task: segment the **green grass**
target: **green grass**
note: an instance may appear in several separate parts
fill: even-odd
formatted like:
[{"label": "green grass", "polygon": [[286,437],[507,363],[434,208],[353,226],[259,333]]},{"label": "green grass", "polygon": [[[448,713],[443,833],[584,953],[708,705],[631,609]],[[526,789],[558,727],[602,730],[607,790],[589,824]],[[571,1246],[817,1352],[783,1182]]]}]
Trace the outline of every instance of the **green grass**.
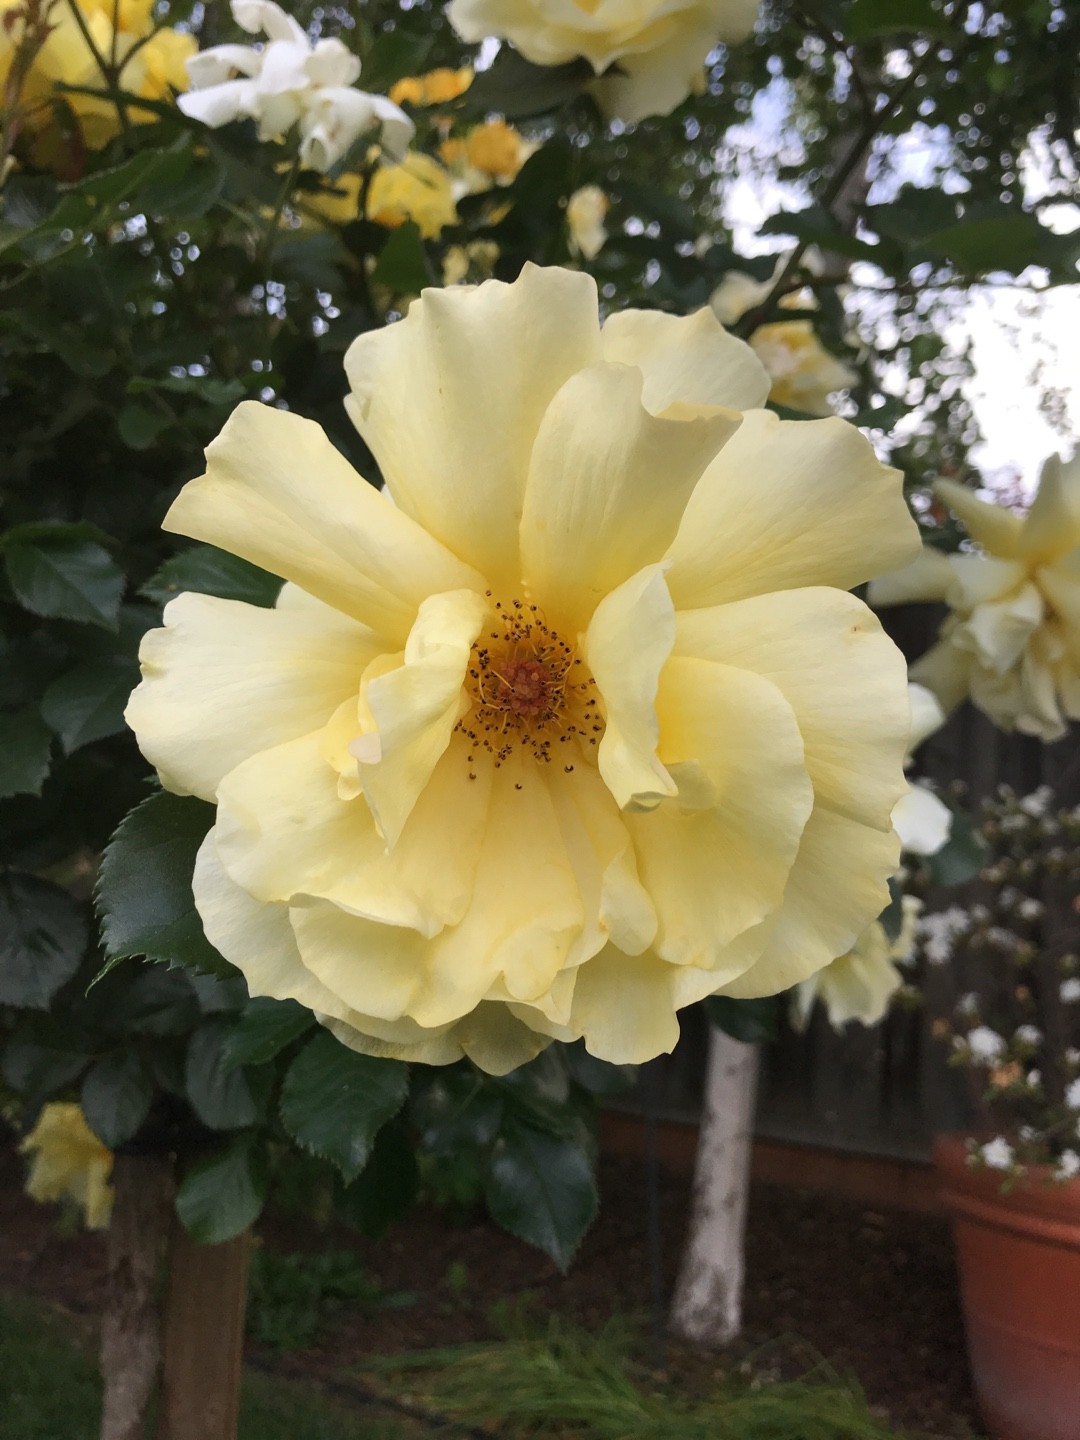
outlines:
[{"label": "green grass", "polygon": [[802,1381],[782,1382],[727,1375],[717,1382],[711,1392],[694,1399],[633,1363],[631,1337],[625,1325],[613,1326],[596,1336],[552,1321],[542,1336],[451,1348],[368,1363],[368,1370],[406,1386],[416,1404],[483,1428],[505,1440],[529,1436],[563,1436],[577,1440],[900,1440],[900,1434],[874,1415],[858,1388],[822,1366]]},{"label": "green grass", "polygon": [[[100,1385],[88,1337],[32,1301],[0,1295],[0,1437],[4,1440],[97,1440],[100,1422]],[[315,1387],[269,1377],[249,1375],[244,1381],[239,1440],[411,1440],[423,1432],[390,1416],[361,1416],[324,1398]]]}]

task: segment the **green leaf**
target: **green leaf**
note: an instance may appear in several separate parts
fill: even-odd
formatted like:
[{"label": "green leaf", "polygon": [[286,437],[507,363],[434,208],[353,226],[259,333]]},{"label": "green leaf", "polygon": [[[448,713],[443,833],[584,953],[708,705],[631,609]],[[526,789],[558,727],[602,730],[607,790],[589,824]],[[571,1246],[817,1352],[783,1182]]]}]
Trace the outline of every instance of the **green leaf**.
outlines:
[{"label": "green leaf", "polygon": [[962,885],[976,878],[987,862],[988,854],[986,843],[972,818],[963,812],[954,812],[949,838],[944,847],[926,861],[933,884],[945,886]]},{"label": "green leaf", "polygon": [[92,541],[57,537],[54,541],[18,541],[5,545],[4,557],[9,581],[18,601],[23,607],[40,616],[78,621],[115,629],[125,582],[124,574],[101,546]]},{"label": "green leaf", "polygon": [[248,394],[248,387],[239,379],[222,380],[211,376],[196,376],[183,375],[163,377],[159,379],[137,376],[128,381],[127,389],[129,394],[139,394],[160,391],[194,397],[202,404],[212,406],[231,407]]},{"label": "green leaf", "polygon": [[192,981],[196,977],[185,971],[171,970],[155,965],[135,966],[135,973],[127,976],[120,992],[110,1002],[108,1020],[113,1028],[126,1033],[162,1037],[188,1034],[200,1019],[201,1011]]},{"label": "green leaf", "polygon": [[766,997],[758,999],[736,999],[726,996],[709,996],[704,1002],[710,1021],[731,1038],[750,1045],[776,1039],[778,1016],[776,997]]},{"label": "green leaf", "polygon": [[146,1118],[155,1094],[154,1082],[137,1055],[131,1052],[115,1051],[96,1062],[85,1076],[81,1091],[81,1104],[87,1123],[104,1144],[114,1149],[134,1136]]},{"label": "green leaf", "polygon": [[150,448],[161,433],[173,423],[170,416],[154,406],[136,401],[130,401],[121,409],[117,418],[117,427],[123,441],[130,449],[138,451]]},{"label": "green leaf", "polygon": [[363,61],[364,84],[370,93],[385,94],[394,83],[403,78],[420,74],[426,65],[435,41],[433,32],[413,33],[400,28],[381,33],[375,40]]},{"label": "green leaf", "polygon": [[597,1213],[598,1197],[594,1174],[589,1158],[581,1146],[511,1119],[503,1130],[490,1158],[484,1194],[492,1217],[510,1233],[544,1251],[565,1273],[583,1236]]},{"label": "green leaf", "polygon": [[914,34],[946,39],[957,37],[946,18],[934,5],[931,0],[852,0],[845,26],[847,39],[857,42],[895,34]]},{"label": "green leaf", "polygon": [[252,1225],[262,1210],[267,1188],[267,1169],[265,1156],[257,1137],[248,1135],[234,1139],[228,1145],[196,1164],[183,1179],[176,1196],[176,1211],[182,1223],[197,1243],[210,1245],[222,1243],[240,1234]]},{"label": "green leaf", "polygon": [[387,287],[396,296],[415,295],[433,281],[418,226],[410,220],[391,233],[379,256],[371,275],[371,283]]},{"label": "green leaf", "polygon": [[196,853],[213,821],[214,807],[201,801],[159,791],[131,812],[117,829],[105,851],[96,896],[106,954],[112,960],[137,955],[224,976],[236,973],[207,941],[194,905],[191,883]]},{"label": "green leaf", "polygon": [[140,590],[140,594],[163,605],[180,593],[190,591],[238,600],[268,608],[275,604],[282,585],[281,579],[238,557],[209,545],[196,545],[170,558]]},{"label": "green leaf", "polygon": [[407,1133],[400,1124],[389,1124],[377,1133],[368,1163],[358,1178],[343,1189],[337,1199],[336,1209],[340,1217],[373,1239],[378,1239],[392,1223],[401,1218],[415,1201],[420,1185],[420,1174],[415,1152]]},{"label": "green leaf", "polygon": [[28,706],[19,711],[0,714],[0,799],[16,795],[40,795],[42,786],[49,772],[52,736],[35,706]]},{"label": "green leaf", "polygon": [[1035,216],[1018,212],[1011,214],[964,220],[929,234],[923,242],[927,250],[946,258],[967,274],[976,275],[998,270],[1018,274],[1029,265],[1044,263],[1044,242],[1049,236]]},{"label": "green leaf", "polygon": [[0,1003],[28,1009],[46,1009],[56,992],[74,975],[85,953],[89,929],[83,909],[66,891],[34,876],[10,872],[0,875]]},{"label": "green leaf", "polygon": [[273,1059],[284,1049],[316,1023],[311,1012],[292,1000],[277,1000],[266,997],[257,997],[248,1001],[239,1022],[225,1038],[223,1045],[224,1064],[228,1067],[264,1064]]},{"label": "green leaf", "polygon": [[30,1106],[35,1106],[74,1083],[93,1057],[85,1052],[45,1043],[19,1031],[14,1034],[2,1052],[2,1065],[0,1069],[7,1084]]},{"label": "green leaf", "polygon": [[588,83],[595,78],[591,65],[584,58],[555,66],[534,65],[515,51],[503,46],[489,70],[478,73],[462,98],[460,112],[464,118],[481,118],[491,112],[497,112],[511,121],[551,113],[577,97]]},{"label": "green leaf", "polygon": [[138,666],[133,662],[119,656],[81,664],[51,683],[43,693],[41,709],[45,719],[60,739],[65,753],[70,754],[85,745],[125,730],[124,711],[128,699],[139,678]]},{"label": "green leaf", "polygon": [[902,880],[893,875],[888,882],[890,901],[879,917],[879,921],[890,941],[895,942],[901,933],[904,919],[904,892]]},{"label": "green leaf", "polygon": [[[124,203],[130,201],[133,207],[153,211],[168,194],[169,188],[187,176],[192,160],[189,136],[185,135],[167,149],[144,149],[119,165],[94,172],[74,184],[57,186],[55,193],[57,203],[43,215],[39,203],[37,223],[29,229],[18,222],[29,217],[25,194],[20,194],[14,215],[5,204],[0,212],[0,252],[18,244],[29,250],[28,243],[62,236],[68,230],[78,234],[91,229],[102,231],[121,215]],[[43,203],[44,191],[34,197]],[[61,243],[71,245],[73,239],[64,239]]]},{"label": "green leaf", "polygon": [[568,1072],[575,1083],[592,1094],[599,1096],[612,1096],[626,1093],[634,1085],[638,1072],[638,1067],[633,1065],[619,1065],[599,1059],[589,1054],[582,1041],[562,1047],[562,1053]]},{"label": "green leaf", "polygon": [[36,312],[20,311],[7,311],[0,314],[0,331],[16,331],[41,348],[54,355],[76,374],[92,378],[99,378],[109,373],[116,363],[115,351],[101,342],[89,339],[82,328]]},{"label": "green leaf", "polygon": [[227,1020],[216,1018],[202,1024],[189,1041],[185,1065],[185,1088],[192,1107],[203,1123],[212,1129],[224,1130],[245,1128],[257,1119],[258,1107],[245,1073],[228,1064],[224,1049],[224,1041],[231,1028]]},{"label": "green leaf", "polygon": [[283,1085],[280,1107],[281,1118],[289,1134],[303,1148],[334,1163],[346,1181],[351,1181],[365,1168],[377,1130],[402,1108],[408,1088],[408,1066],[396,1061],[377,1059],[351,1051],[324,1030],[307,1043],[290,1066]]}]

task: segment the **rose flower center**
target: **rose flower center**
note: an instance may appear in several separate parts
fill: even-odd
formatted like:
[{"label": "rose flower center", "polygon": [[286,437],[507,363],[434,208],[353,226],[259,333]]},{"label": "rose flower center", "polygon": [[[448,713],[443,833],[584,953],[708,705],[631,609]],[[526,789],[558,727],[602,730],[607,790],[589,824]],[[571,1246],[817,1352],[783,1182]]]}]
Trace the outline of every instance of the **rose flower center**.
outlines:
[{"label": "rose flower center", "polygon": [[569,773],[582,752],[594,750],[604,730],[593,679],[574,645],[549,626],[537,605],[514,599],[507,605],[494,600],[494,620],[473,645],[464,685],[471,705],[456,727],[470,742],[470,765],[481,749],[495,756],[496,769],[518,751],[530,753],[543,764],[564,757],[564,769]]}]

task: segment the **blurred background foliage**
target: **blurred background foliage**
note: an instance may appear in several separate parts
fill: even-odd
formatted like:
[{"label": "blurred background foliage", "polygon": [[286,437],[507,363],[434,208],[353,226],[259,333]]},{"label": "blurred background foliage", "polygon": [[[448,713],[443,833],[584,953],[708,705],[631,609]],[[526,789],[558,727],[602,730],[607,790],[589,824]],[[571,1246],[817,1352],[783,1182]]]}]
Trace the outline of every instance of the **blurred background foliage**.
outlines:
[{"label": "blurred background foliage", "polygon": [[[940,0],[765,0],[754,41],[711,57],[704,89],[669,116],[626,129],[603,124],[576,65],[538,71],[507,50],[484,49],[474,84],[444,104],[412,106],[419,150],[459,171],[449,224],[370,205],[375,170],[364,141],[326,177],[292,173],[290,148],[258,142],[251,124],[207,132],[166,100],[145,102],[135,125],[121,96],[113,138],[90,149],[70,91],[5,140],[15,160],[0,191],[0,393],[4,444],[0,528],[0,1105],[20,1131],[54,1098],[79,1098],[93,1130],[112,1148],[177,1157],[179,1214],[199,1240],[222,1240],[251,1224],[271,1187],[377,1234],[422,1191],[457,1206],[484,1202],[498,1221],[566,1265],[596,1208],[592,1141],[596,1099],[627,1084],[626,1074],[560,1045],[504,1080],[459,1065],[433,1071],[365,1058],[339,1047],[298,1005],[248,999],[242,981],[203,939],[190,896],[190,871],[211,807],[159,793],[122,720],[142,635],[183,588],[272,605],[279,582],[242,560],[162,534],[161,517],[239,398],[255,397],[314,418],[373,484],[376,466],[344,415],[342,354],[358,332],[393,321],[424,285],[515,276],[526,261],[583,265],[595,275],[606,307],[699,308],[734,270],[761,287],[734,327],[744,336],[775,320],[806,320],[855,381],[840,405],[904,471],[918,516],[942,544],[957,541],[926,497],[938,474],[965,475],[978,431],[964,387],[972,362],[958,318],[973,284],[1076,285],[1080,239],[1067,210],[1078,178],[1080,8],[1038,0],[1001,6]],[[407,77],[478,61],[452,34],[438,3],[292,5],[313,31],[339,35],[364,59],[363,87],[381,93]],[[192,29],[203,46],[234,37],[227,6],[178,3],[156,7],[160,23]],[[586,185],[604,192],[603,241],[589,259],[567,225],[567,200]],[[492,131],[511,152],[481,176],[461,177],[460,147],[493,115],[517,128]],[[108,920],[101,935],[91,907],[95,886]]]}]

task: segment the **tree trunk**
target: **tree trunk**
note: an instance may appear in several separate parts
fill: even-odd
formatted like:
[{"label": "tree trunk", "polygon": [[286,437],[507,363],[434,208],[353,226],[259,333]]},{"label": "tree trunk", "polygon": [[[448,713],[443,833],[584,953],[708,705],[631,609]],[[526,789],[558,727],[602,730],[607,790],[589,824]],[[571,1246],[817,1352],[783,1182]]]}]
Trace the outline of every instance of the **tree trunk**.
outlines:
[{"label": "tree trunk", "polygon": [[108,1239],[108,1275],[101,1335],[101,1368],[104,1385],[101,1440],[145,1440],[148,1408],[156,1386],[161,1357],[160,1277],[171,1227],[174,1184],[171,1165],[164,1158],[116,1156],[112,1174],[115,1197]]},{"label": "tree trunk", "polygon": [[250,1231],[219,1245],[197,1245],[179,1222],[175,1222],[172,1242],[165,1328],[165,1356],[157,1440],[235,1440],[239,1414],[247,1282],[251,1237]]},{"label": "tree trunk", "polygon": [[718,1348],[730,1342],[740,1331],[744,1267],[744,1235],[758,1061],[757,1047],[739,1042],[711,1026],[704,1098],[698,1143],[689,1231],[671,1310],[670,1325],[675,1334],[694,1343]]}]

